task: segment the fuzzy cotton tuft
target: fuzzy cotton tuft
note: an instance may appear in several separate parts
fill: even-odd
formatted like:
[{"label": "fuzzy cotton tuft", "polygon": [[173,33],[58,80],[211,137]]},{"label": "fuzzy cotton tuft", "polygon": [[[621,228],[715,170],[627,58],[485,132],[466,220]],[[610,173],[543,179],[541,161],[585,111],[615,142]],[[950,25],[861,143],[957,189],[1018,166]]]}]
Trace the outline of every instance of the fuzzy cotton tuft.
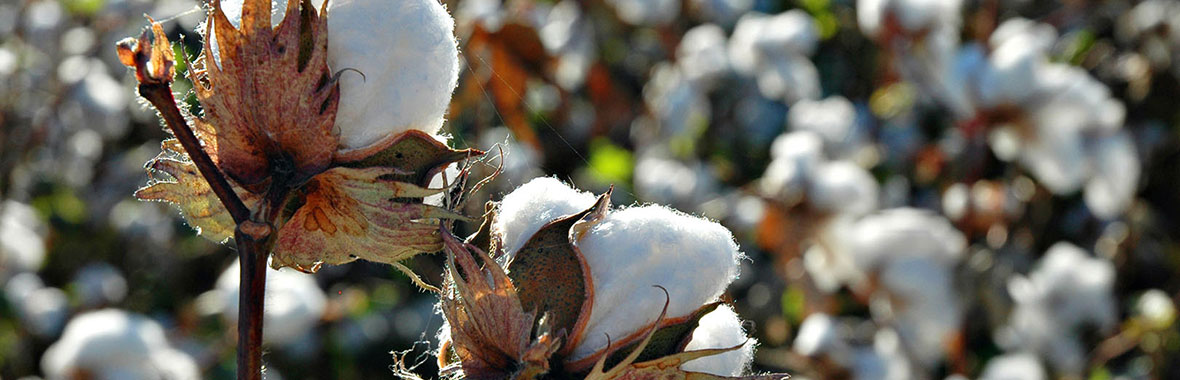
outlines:
[{"label": "fuzzy cotton tuft", "polygon": [[47,379],[67,379],[82,374],[99,379],[166,379],[183,380],[200,378],[198,367],[191,357],[171,347],[165,337],[164,331],[159,324],[145,317],[115,309],[106,309],[79,315],[69,322],[61,339],[49,347],[42,358],[41,365]]},{"label": "fuzzy cotton tuft", "polygon": [[737,347],[741,343],[741,348],[721,354],[692,360],[682,365],[681,369],[688,371],[701,372],[722,376],[739,376],[748,370],[753,358],[754,350],[757,343],[753,338],[749,338],[743,328],[741,319],[729,305],[721,305],[717,309],[702,317],[689,342],[685,347],[686,351],[705,349]]},{"label": "fuzzy cotton tuft", "polygon": [[595,198],[592,194],[574,189],[553,177],[540,177],[532,180],[506,195],[500,203],[498,213],[492,227],[493,233],[501,239],[502,247],[507,254],[512,255],[526,243],[528,239],[546,224],[559,218],[586,210],[594,204]]},{"label": "fuzzy cotton tuft", "polygon": [[708,302],[715,301],[738,274],[738,261],[742,256],[730,232],[719,224],[660,206],[649,205],[614,211],[584,234],[578,245],[590,269],[594,290],[594,300],[584,340],[573,352],[574,359],[584,357],[607,346],[608,338],[619,339],[641,330],[655,321],[665,301],[665,294],[654,285],[662,286],[668,290],[668,317],[673,318],[687,315]]},{"label": "fuzzy cotton tuft", "polygon": [[433,0],[333,0],[328,7],[328,65],[334,70],[355,69],[365,75],[343,74],[340,81],[341,95],[335,124],[340,130],[340,144],[346,149],[366,147],[392,134],[411,129],[418,129],[432,134],[438,131],[457,83],[459,68],[457,41],[454,35],[454,21],[441,4]]}]

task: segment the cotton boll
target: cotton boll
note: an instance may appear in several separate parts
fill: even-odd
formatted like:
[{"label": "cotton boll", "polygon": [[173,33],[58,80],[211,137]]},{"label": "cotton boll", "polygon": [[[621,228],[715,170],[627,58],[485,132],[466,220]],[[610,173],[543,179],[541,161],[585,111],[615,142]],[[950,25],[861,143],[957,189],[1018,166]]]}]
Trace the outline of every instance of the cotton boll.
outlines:
[{"label": "cotton boll", "polygon": [[1023,50],[1035,51],[1041,54],[1045,54],[1051,49],[1057,38],[1057,32],[1052,26],[1024,18],[1017,17],[1006,20],[995,29],[989,38],[988,42],[992,47],[997,48],[1007,45],[1019,46]]},{"label": "cotton boll", "polygon": [[757,42],[770,16],[759,12],[751,12],[744,15],[738,20],[727,46],[730,61],[737,72],[746,75],[754,75],[761,63],[760,53],[756,49]]},{"label": "cotton boll", "polygon": [[742,346],[738,349],[721,354],[688,361],[680,367],[682,370],[707,373],[722,376],[740,376],[748,369],[753,358],[754,350],[757,342],[753,339],[748,337],[742,326],[742,321],[730,305],[721,305],[715,310],[702,317],[690,340],[686,346],[685,351],[705,349],[728,348]]},{"label": "cotton boll", "polygon": [[957,230],[943,217],[923,210],[907,208],[886,210],[863,218],[852,227],[849,236],[850,251],[861,270],[869,271],[890,260],[905,258],[917,258],[928,259],[951,266],[963,257],[966,241],[962,234]]},{"label": "cotton boll", "polygon": [[36,216],[36,211],[29,206],[13,200],[6,200],[0,207],[0,266],[3,272],[11,272],[34,271],[40,268],[45,258],[46,251],[45,242],[45,224]]},{"label": "cotton boll", "polygon": [[989,360],[979,380],[1042,380],[1046,379],[1045,370],[1036,356],[1028,353],[1015,353],[1013,354],[1007,354],[993,358]]},{"label": "cotton boll", "polygon": [[1114,268],[1112,263],[1102,258],[1093,258],[1079,248],[1068,243],[1057,243],[1048,250],[1034,271],[1026,278],[1018,276],[1009,281],[1009,290],[1016,304],[1007,326],[999,331],[1002,343],[1009,347],[1027,347],[1039,352],[1058,371],[1075,374],[1083,370],[1085,350],[1078,336],[1078,329],[1085,325],[1095,326],[1102,330],[1112,329],[1117,321],[1115,302],[1113,294]]},{"label": "cotton boll", "polygon": [[816,133],[808,131],[801,131],[799,132],[791,132],[783,134],[776,138],[772,144],[770,149],[772,158],[776,160],[781,159],[787,159],[806,162],[808,166],[812,166],[820,161],[823,156],[823,141],[820,135]]},{"label": "cotton boll", "polygon": [[628,23],[634,25],[664,25],[674,20],[679,13],[680,9],[680,0],[607,0],[607,3],[613,6],[619,18]]},{"label": "cotton boll", "polygon": [[842,96],[834,96],[819,101],[806,99],[797,102],[788,110],[788,127],[794,131],[811,131],[823,137],[826,146],[836,147],[857,145],[863,137],[856,134],[856,110],[853,104]]},{"label": "cotton boll", "polygon": [[1132,204],[1138,186],[1141,167],[1134,143],[1128,133],[1118,133],[1101,139],[1096,142],[1095,151],[1091,158],[1094,172],[1085,185],[1084,199],[1086,204],[1095,215],[1104,219],[1114,219]]},{"label": "cotton boll", "polygon": [[962,322],[962,313],[957,301],[958,295],[954,290],[953,273],[951,269],[933,260],[922,258],[908,258],[890,261],[880,272],[880,281],[892,300],[896,300],[890,308],[899,335],[904,343],[908,345],[916,360],[928,368],[938,363],[945,355],[945,349]]},{"label": "cotton boll", "polygon": [[803,99],[818,99],[821,94],[818,69],[807,57],[791,55],[787,57],[766,62],[765,67],[760,70],[756,77],[756,81],[761,94],[768,99],[782,100],[789,105]]},{"label": "cotton boll", "polygon": [[1037,178],[1039,182],[1055,194],[1067,194],[1075,192],[1084,184],[1089,173],[1089,162],[1079,134],[1060,129],[1049,129],[1042,132],[1035,140],[1026,141],[1019,161]]},{"label": "cotton boll", "polygon": [[[613,211],[603,220],[591,227],[576,244],[590,269],[594,290],[593,306],[581,344],[573,350],[571,357],[577,360],[606,347],[609,339],[619,339],[635,333],[654,322],[666,300],[668,304],[667,315],[673,318],[687,315],[707,303],[716,300],[738,273],[738,260],[742,257],[730,232],[719,224],[659,206],[649,205]],[[655,285],[665,287],[669,298],[659,289]]]},{"label": "cotton boll", "polygon": [[336,70],[354,69],[365,75],[342,75],[340,81],[341,94],[335,124],[340,131],[340,144],[347,149],[366,147],[393,134],[410,129],[436,133],[440,128],[458,78],[459,67],[457,42],[453,33],[454,21],[441,4],[433,0],[382,1],[378,0],[336,0],[329,3],[328,18],[328,65]]},{"label": "cotton boll", "polygon": [[653,68],[651,78],[644,88],[643,93],[644,99],[649,109],[660,123],[659,140],[664,140],[674,136],[682,136],[693,131],[694,127],[706,125],[711,115],[710,103],[701,91],[683,75],[678,67],[668,64],[660,64]]},{"label": "cotton boll", "polygon": [[[307,333],[317,324],[323,314],[326,304],[326,298],[316,282],[313,275],[298,272],[289,268],[275,270],[268,267],[266,278],[266,293],[264,311],[264,326],[263,337],[266,342],[280,345],[293,342]],[[222,297],[223,317],[229,321],[236,321],[238,314],[238,303],[240,283],[240,263],[236,261],[222,273],[217,282],[217,290]]]},{"label": "cotton boll", "polygon": [[66,379],[78,373],[86,374],[101,379],[197,379],[201,376],[192,358],[172,348],[165,338],[163,329],[155,322],[142,316],[115,309],[107,309],[79,315],[70,321],[61,339],[49,347],[42,358],[41,366],[48,379]]},{"label": "cotton boll", "polygon": [[980,101],[986,107],[993,107],[1005,104],[1018,104],[1030,96],[1035,96],[1039,79],[1038,75],[1043,65],[1047,64],[1047,59],[1034,43],[1027,38],[1013,37],[1014,41],[994,47],[989,60],[989,65],[982,71],[979,83]]},{"label": "cotton boll", "polygon": [[705,89],[711,88],[719,78],[723,76],[729,69],[728,57],[725,49],[726,37],[724,30],[714,24],[703,24],[686,31],[676,51],[677,63],[687,80]]},{"label": "cotton boll", "polygon": [[590,208],[595,202],[595,196],[572,188],[555,178],[549,177],[541,177],[534,179],[512,191],[502,199],[492,228],[493,234],[501,239],[501,246],[508,255],[514,254],[538,231],[546,224],[562,217],[574,214]]},{"label": "cotton boll", "polygon": [[886,12],[886,8],[888,4],[888,0],[856,0],[856,12],[858,25],[863,33],[868,36],[880,36],[884,16]]},{"label": "cotton boll", "polygon": [[792,347],[795,352],[807,356],[814,356],[836,352],[843,352],[848,349],[837,329],[837,324],[831,316],[823,313],[816,313],[808,316],[802,323],[799,328]]},{"label": "cotton boll", "polygon": [[791,55],[811,55],[814,51],[819,38],[819,29],[815,21],[809,14],[802,10],[795,9],[769,17],[762,26],[761,30],[754,42],[754,47],[765,57],[783,57]]},{"label": "cotton boll", "polygon": [[836,161],[823,164],[818,167],[811,181],[808,196],[812,205],[822,210],[853,215],[861,215],[869,213],[877,208],[879,193],[879,186],[874,178],[864,169],[850,162],[842,161]]},{"label": "cotton boll", "polygon": [[31,291],[22,298],[15,306],[19,310],[21,322],[35,335],[42,337],[51,337],[60,332],[68,316],[68,299],[65,293],[59,289],[51,287],[42,287]]},{"label": "cotton boll", "polygon": [[1145,292],[1140,296],[1135,305],[1135,313],[1146,321],[1151,328],[1162,329],[1170,327],[1176,319],[1177,314],[1176,307],[1170,296],[1164,291],[1157,289],[1152,289]]}]

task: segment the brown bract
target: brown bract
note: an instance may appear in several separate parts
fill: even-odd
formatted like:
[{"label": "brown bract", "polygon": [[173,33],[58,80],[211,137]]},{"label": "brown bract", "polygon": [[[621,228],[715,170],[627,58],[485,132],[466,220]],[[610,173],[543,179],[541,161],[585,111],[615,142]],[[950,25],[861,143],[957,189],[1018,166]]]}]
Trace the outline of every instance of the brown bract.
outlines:
[{"label": "brown bract", "polygon": [[[221,169],[239,184],[258,191],[270,180],[301,182],[322,171],[331,163],[338,143],[333,127],[340,92],[327,66],[327,34],[326,1],[317,14],[308,0],[288,2],[284,17],[277,27],[271,28],[271,0],[246,0],[243,5],[240,30],[232,26],[218,0],[214,0],[205,28],[206,46],[213,47],[212,40],[216,40],[219,60],[207,48],[188,73],[205,114],[193,118],[195,129],[205,142],[205,152],[221,158]],[[288,178],[275,178],[277,174]]]}]

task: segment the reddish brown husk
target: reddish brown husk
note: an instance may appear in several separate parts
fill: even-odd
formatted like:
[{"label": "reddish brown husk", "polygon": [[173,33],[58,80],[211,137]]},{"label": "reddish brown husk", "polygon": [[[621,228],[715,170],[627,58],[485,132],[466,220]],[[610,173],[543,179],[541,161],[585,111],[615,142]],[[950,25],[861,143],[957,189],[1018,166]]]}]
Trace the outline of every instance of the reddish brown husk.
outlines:
[{"label": "reddish brown husk", "polygon": [[[324,170],[332,162],[338,143],[333,127],[340,92],[327,65],[327,18],[322,16],[328,5],[325,1],[318,14],[308,1],[288,1],[284,19],[273,29],[270,20],[270,0],[247,0],[243,5],[240,29],[233,27],[220,6],[220,1],[215,0],[205,27],[206,46],[212,48],[214,39],[220,56],[216,61],[208,48],[193,64],[189,74],[194,91],[204,110],[204,114],[193,118],[196,130],[206,143],[205,150],[212,156],[220,157],[220,168],[237,183],[260,192],[269,179],[299,183]],[[291,178],[275,178],[280,173]]]}]

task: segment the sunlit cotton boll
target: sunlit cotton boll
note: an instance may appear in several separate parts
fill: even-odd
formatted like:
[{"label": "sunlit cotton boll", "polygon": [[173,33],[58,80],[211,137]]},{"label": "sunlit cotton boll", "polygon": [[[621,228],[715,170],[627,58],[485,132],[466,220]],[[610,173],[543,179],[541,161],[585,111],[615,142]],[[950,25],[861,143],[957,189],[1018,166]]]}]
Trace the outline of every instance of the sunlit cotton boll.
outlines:
[{"label": "sunlit cotton boll", "polygon": [[553,177],[542,177],[534,179],[512,191],[501,200],[497,215],[492,227],[492,232],[499,236],[505,253],[514,253],[524,245],[530,237],[551,221],[586,210],[594,204],[595,198],[592,194],[574,189]]},{"label": "sunlit cotton boll", "polygon": [[665,141],[675,136],[688,136],[698,128],[703,127],[709,122],[711,111],[709,100],[694,83],[688,79],[677,66],[662,63],[655,66],[652,70],[651,78],[644,87],[643,94],[645,102],[653,115],[659,122],[659,131],[656,141]]},{"label": "sunlit cotton boll", "polygon": [[1002,345],[1014,348],[1025,348],[1037,352],[1058,371],[1069,374],[1079,374],[1084,369],[1086,350],[1079,335],[1082,326],[1094,326],[1101,332],[1111,330],[1117,321],[1116,306],[1113,291],[1115,272],[1113,264],[1106,259],[1095,257],[1070,243],[1057,243],[1048,250],[1028,277],[1016,276],[1009,281],[1008,288],[1016,306],[1009,318],[1008,325],[997,332],[997,339]]},{"label": "sunlit cotton boll", "polygon": [[[266,277],[266,290],[264,310],[264,325],[263,338],[267,342],[281,345],[295,341],[311,330],[322,317],[326,303],[326,298],[317,284],[313,275],[298,272],[289,268],[275,270],[268,267]],[[240,278],[240,263],[236,261],[223,272],[217,282],[216,294],[220,296],[223,317],[228,321],[236,322],[238,315],[238,305]]]},{"label": "sunlit cotton boll", "polygon": [[729,62],[725,46],[727,41],[724,30],[715,24],[703,24],[686,31],[676,50],[677,63],[687,79],[703,89],[711,89],[721,77],[729,72]]},{"label": "sunlit cotton boll", "polygon": [[662,204],[668,204],[687,209],[697,207],[711,196],[716,194],[716,180],[709,168],[699,162],[683,162],[666,157],[660,153],[641,154],[635,167],[634,179],[636,193],[641,199]]},{"label": "sunlit cotton boll", "polygon": [[805,99],[795,103],[788,111],[788,125],[791,131],[811,131],[823,137],[825,146],[840,153],[850,153],[863,142],[864,136],[857,128],[856,110],[853,104],[847,99],[841,96],[834,96],[821,100],[809,100]]},{"label": "sunlit cotton boll", "polygon": [[741,347],[738,349],[721,354],[697,359],[687,362],[681,366],[682,370],[708,373],[727,376],[739,376],[747,371],[753,357],[753,352],[757,342],[748,336],[742,325],[741,319],[729,305],[721,305],[714,311],[702,317],[685,349],[687,351],[702,349]]},{"label": "sunlit cotton boll", "polygon": [[[659,310],[667,303],[667,318],[680,318],[717,299],[738,274],[738,260],[743,258],[730,232],[719,224],[656,205],[647,205],[612,210],[600,221],[589,227],[576,243],[589,269],[592,280],[594,299],[581,343],[573,349],[570,358],[576,361],[606,348],[610,339],[617,340],[640,333],[659,317]],[[552,178],[538,178],[505,196],[493,230],[501,239],[507,255],[511,258],[527,238],[548,222],[589,208],[595,200],[591,195],[571,188]],[[727,374],[734,367],[703,365],[709,368],[718,368]],[[709,332],[721,340],[725,332]],[[750,360],[747,354],[741,361],[740,369]],[[667,295],[661,290],[656,285],[667,289]]]},{"label": "sunlit cotton boll", "polygon": [[200,378],[199,369],[191,357],[171,347],[160,325],[145,317],[115,309],[107,309],[78,315],[69,322],[61,339],[49,347],[41,361],[41,368],[49,380],[80,378],[145,380],[161,379],[180,380]]},{"label": "sunlit cotton boll", "polygon": [[44,260],[46,252],[45,241],[45,225],[37,216],[36,211],[28,205],[12,200],[6,200],[0,206],[0,273],[7,273],[29,271],[34,271],[40,268]]},{"label": "sunlit cotton boll", "polygon": [[26,272],[12,276],[5,285],[4,292],[9,304],[14,308],[18,315],[20,321],[29,332],[36,336],[44,338],[53,337],[59,333],[68,316],[68,300],[66,294],[59,289],[51,287],[45,287],[39,276],[33,273]]},{"label": "sunlit cotton boll", "polygon": [[966,245],[965,237],[943,217],[925,210],[905,208],[887,210],[867,216],[856,222],[849,235],[850,248],[859,268],[866,271],[872,271],[892,260],[911,258],[928,259],[945,266],[953,266],[963,257]]},{"label": "sunlit cotton boll", "polygon": [[730,61],[735,71],[742,75],[754,77],[761,93],[766,98],[780,100],[790,104],[801,99],[817,99],[820,95],[818,71],[814,65],[807,57],[813,52],[818,41],[818,28],[811,16],[801,10],[792,10],[774,16],[753,12],[745,15],[738,21],[727,47]]},{"label": "sunlit cotton boll", "polygon": [[[454,35],[454,21],[440,2],[429,0],[332,0],[328,7],[328,66],[334,70],[355,70],[360,73],[342,73],[340,80],[340,97],[335,124],[340,133],[340,144],[343,149],[364,148],[402,131],[414,129],[436,134],[440,128],[453,91],[457,85],[459,67],[457,41]],[[242,2],[238,0],[222,1],[226,15],[235,26],[239,25]],[[278,0],[272,7],[272,24],[281,20],[286,1]]]},{"label": "sunlit cotton boll", "polygon": [[742,257],[730,232],[719,224],[655,205],[648,205],[612,211],[605,219],[587,231],[578,245],[589,266],[594,287],[594,303],[583,342],[571,353],[575,359],[607,347],[608,336],[621,337],[633,334],[656,320],[658,313],[652,313],[665,303],[665,294],[652,285],[662,286],[668,290],[668,315],[673,318],[687,315],[708,302],[715,301],[738,274],[738,260]]},{"label": "sunlit cotton boll", "polygon": [[1046,379],[1045,370],[1039,360],[1035,355],[1027,353],[1013,353],[996,357],[989,360],[979,380],[1042,380]]},{"label": "sunlit cotton boll", "polygon": [[902,33],[915,34],[941,27],[957,28],[960,22],[960,10],[963,3],[959,0],[858,0],[856,4],[857,17],[860,28],[868,36],[879,36],[886,26],[886,20],[892,17],[897,20]]},{"label": "sunlit cotton boll", "polygon": [[607,3],[613,6],[619,18],[628,23],[635,25],[661,25],[666,24],[674,20],[679,13],[681,0],[606,0]]}]

